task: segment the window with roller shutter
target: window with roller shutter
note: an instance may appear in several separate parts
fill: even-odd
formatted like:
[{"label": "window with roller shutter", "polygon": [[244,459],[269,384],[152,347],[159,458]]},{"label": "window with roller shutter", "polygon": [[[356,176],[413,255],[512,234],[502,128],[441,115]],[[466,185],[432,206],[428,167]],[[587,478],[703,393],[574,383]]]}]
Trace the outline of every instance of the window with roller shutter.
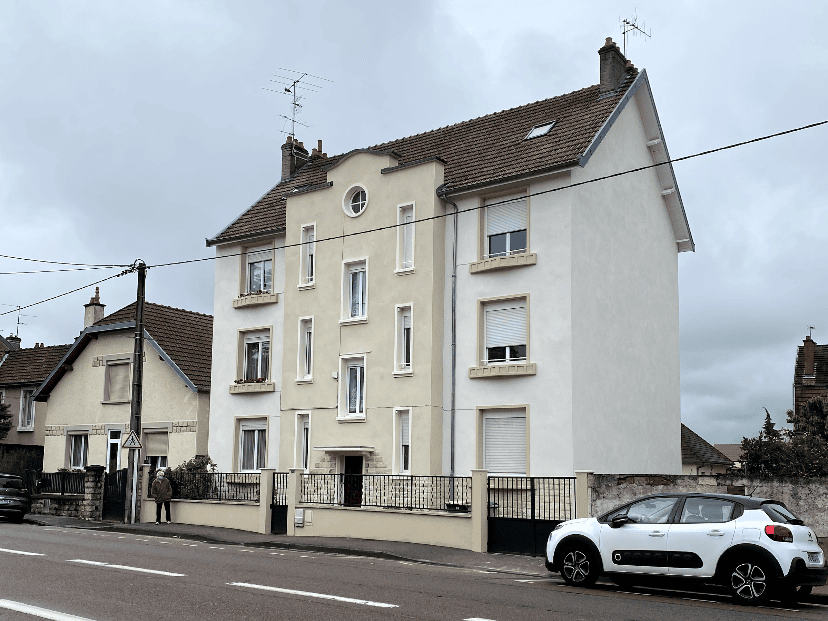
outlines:
[{"label": "window with roller shutter", "polygon": [[527,360],[527,311],[525,298],[502,302],[485,303],[483,307],[484,333],[484,364],[495,364],[508,363]]},{"label": "window with roller shutter", "polygon": [[399,435],[398,442],[398,466],[399,474],[410,474],[411,465],[410,463],[411,457],[410,448],[410,410],[400,410],[398,413],[398,431]]},{"label": "window with roller shutter", "polygon": [[484,258],[504,256],[527,252],[528,213],[526,196],[521,194],[490,199],[486,200],[485,219],[486,242]]},{"label": "window with roller shutter", "polygon": [[483,419],[483,450],[484,462],[483,467],[491,474],[503,474],[526,475],[526,412],[522,409],[516,410],[501,410],[484,412]]}]

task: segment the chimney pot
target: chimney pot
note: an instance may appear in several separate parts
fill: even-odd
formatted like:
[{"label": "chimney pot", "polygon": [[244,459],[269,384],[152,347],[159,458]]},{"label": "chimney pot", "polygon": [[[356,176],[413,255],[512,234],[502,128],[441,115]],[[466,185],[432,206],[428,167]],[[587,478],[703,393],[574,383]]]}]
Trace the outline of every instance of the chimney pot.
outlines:
[{"label": "chimney pot", "polygon": [[20,348],[21,341],[20,337],[13,335],[9,335],[6,339],[11,346],[13,350],[19,350]]},{"label": "chimney pot", "polygon": [[320,139],[318,140],[317,151],[321,154],[323,150],[322,147],[322,140]]},{"label": "chimney pot", "polygon": [[84,315],[84,329],[103,319],[105,305],[100,302],[100,296],[99,287],[96,287],[94,296],[90,300],[88,304],[84,305],[85,310]]},{"label": "chimney pot", "polygon": [[310,159],[310,155],[303,145],[303,143],[288,135],[286,143],[281,147],[282,155],[282,161],[281,180],[284,181],[290,177]]}]

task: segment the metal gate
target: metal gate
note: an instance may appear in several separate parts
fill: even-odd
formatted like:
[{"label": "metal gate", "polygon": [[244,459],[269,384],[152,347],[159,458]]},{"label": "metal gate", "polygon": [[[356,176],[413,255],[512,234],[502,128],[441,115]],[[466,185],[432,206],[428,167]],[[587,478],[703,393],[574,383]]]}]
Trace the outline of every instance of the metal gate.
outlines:
[{"label": "metal gate", "polygon": [[288,473],[284,473],[274,472],[273,489],[271,508],[271,534],[287,534],[287,516],[288,504],[287,500],[288,484]]},{"label": "metal gate", "polygon": [[488,551],[522,554],[543,555],[549,533],[561,522],[573,518],[575,514],[575,477],[488,477],[487,486],[488,514]]},{"label": "metal gate", "polygon": [[123,521],[125,516],[126,487],[127,483],[127,468],[105,474],[104,489],[103,512],[103,519],[113,521]]}]

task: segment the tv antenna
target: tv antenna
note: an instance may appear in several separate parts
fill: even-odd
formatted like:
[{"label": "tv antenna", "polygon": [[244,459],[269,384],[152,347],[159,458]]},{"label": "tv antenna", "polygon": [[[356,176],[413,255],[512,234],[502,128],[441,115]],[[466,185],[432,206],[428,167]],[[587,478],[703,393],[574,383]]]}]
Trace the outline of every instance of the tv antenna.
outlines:
[{"label": "tv antenna", "polygon": [[297,76],[273,74],[276,80],[272,79],[270,81],[283,86],[283,90],[276,90],[262,87],[266,90],[291,97],[291,116],[279,115],[279,117],[289,121],[291,125],[291,132],[282,132],[287,134],[295,141],[295,128],[297,124],[305,127],[309,126],[296,120],[297,114],[301,112],[304,95],[300,95],[298,91],[317,92],[325,86],[317,81],[332,82],[331,80],[307,73],[284,68],[277,68],[281,71],[299,75]]},{"label": "tv antenna", "polygon": [[0,305],[9,306],[15,308],[17,312],[16,326],[15,331],[15,336],[19,338],[19,329],[21,325],[29,325],[26,323],[21,321],[21,317],[38,317],[35,315],[22,314],[20,311],[23,309],[19,305],[1,304]]},{"label": "tv antenna", "polygon": [[809,326],[808,328],[809,332],[808,337],[811,338],[811,333],[814,328],[815,330],[815,327],[813,326]]},{"label": "tv antenna", "polygon": [[639,28],[638,22],[637,13],[630,19],[622,19],[620,27],[622,32],[623,44],[623,53],[626,59],[626,45],[628,36],[633,36],[642,35],[647,38],[651,38],[651,34],[645,30],[646,28],[645,24],[642,22]]}]

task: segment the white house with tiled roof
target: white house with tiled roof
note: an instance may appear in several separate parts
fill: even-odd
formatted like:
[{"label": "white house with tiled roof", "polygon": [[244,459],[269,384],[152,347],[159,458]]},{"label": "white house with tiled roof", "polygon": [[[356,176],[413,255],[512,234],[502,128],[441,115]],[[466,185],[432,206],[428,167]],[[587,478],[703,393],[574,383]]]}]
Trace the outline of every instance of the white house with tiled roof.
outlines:
[{"label": "white house with tiled roof", "polygon": [[566,476],[576,471],[681,473],[677,254],[695,248],[645,72],[634,69],[610,40],[600,50],[600,83],[578,91],[331,158],[290,138],[283,147],[282,180],[207,244],[216,247],[215,325],[210,453],[223,470],[302,467],[308,471],[468,475],[475,468],[511,475]]}]

